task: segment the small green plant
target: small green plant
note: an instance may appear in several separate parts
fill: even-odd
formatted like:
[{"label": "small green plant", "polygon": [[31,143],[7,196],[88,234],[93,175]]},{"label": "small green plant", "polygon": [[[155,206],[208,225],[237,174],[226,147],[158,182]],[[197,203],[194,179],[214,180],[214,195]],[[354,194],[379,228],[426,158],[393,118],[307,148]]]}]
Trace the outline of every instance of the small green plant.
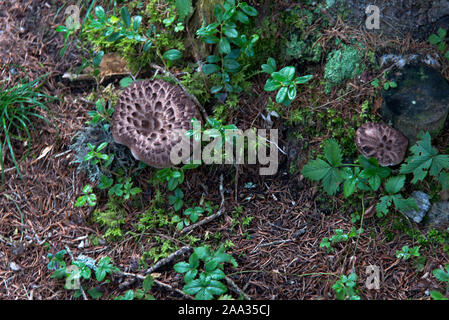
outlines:
[{"label": "small green plant", "polygon": [[449,60],[449,51],[446,51],[447,47],[446,40],[447,34],[447,30],[444,29],[440,27],[436,34],[432,34],[429,38],[429,42],[433,45],[437,45],[440,52],[444,53],[445,52],[444,56]]},{"label": "small green plant", "polygon": [[12,162],[21,178],[22,176],[18,166],[18,162],[14,148],[14,141],[27,142],[27,152],[31,147],[30,141],[31,137],[31,131],[34,129],[33,118],[43,120],[48,123],[50,122],[38,111],[50,112],[45,105],[43,100],[50,101],[54,100],[55,98],[39,92],[37,89],[41,81],[46,76],[42,76],[32,81],[28,82],[24,81],[8,89],[5,84],[0,86],[0,169],[2,172],[2,184],[4,181],[5,158],[8,150]]},{"label": "small green plant", "polygon": [[96,106],[95,110],[92,110],[88,112],[88,114],[91,118],[89,122],[87,123],[91,126],[94,126],[102,122],[107,122],[109,123],[113,120],[111,119],[114,109],[111,107],[106,108],[106,104],[104,99],[103,98],[96,100]]},{"label": "small green plant", "polygon": [[135,300],[133,299],[142,300],[155,300],[154,296],[151,295],[150,292],[151,289],[154,284],[154,281],[151,275],[147,275],[143,281],[142,285],[142,289],[130,290],[127,291],[124,295],[116,297],[115,300]]},{"label": "small green plant", "polygon": [[358,290],[356,289],[357,283],[357,276],[355,273],[351,273],[349,276],[343,275],[341,277],[332,287],[336,292],[336,296],[338,300],[343,300],[347,299],[352,300],[360,300],[360,296],[358,296]]},{"label": "small green plant", "polygon": [[446,171],[442,171],[449,169],[449,155],[445,155],[439,154],[438,150],[431,145],[431,135],[427,132],[425,133],[421,132],[418,136],[419,141],[415,145],[410,148],[412,155],[406,159],[404,164],[401,166],[400,173],[405,174],[413,173],[413,178],[411,182],[414,184],[419,181],[423,181],[428,174],[433,177],[436,177],[445,190],[449,190],[449,173]]},{"label": "small green plant", "polygon": [[[398,85],[397,84],[395,81],[385,80],[383,86],[385,90],[389,90],[391,88],[397,88]],[[371,82],[371,85],[375,88],[377,89],[378,88],[381,86],[380,81],[377,77],[376,79]]]},{"label": "small green plant", "polygon": [[250,17],[257,16],[258,13],[256,9],[244,2],[232,0],[225,0],[223,5],[216,4],[214,8],[214,15],[217,21],[210,24],[197,30],[196,34],[207,44],[218,45],[218,55],[211,55],[206,58],[207,63],[202,66],[203,73],[207,75],[216,74],[220,79],[220,84],[214,86],[209,90],[218,97],[223,90],[229,93],[239,93],[243,89],[238,85],[231,84],[231,74],[234,74],[241,70],[241,66],[238,60],[243,52],[248,58],[254,56],[254,46],[260,37],[255,33],[249,38],[243,34],[239,34],[237,27],[237,23],[250,24]]},{"label": "small green plant", "polygon": [[176,188],[173,194],[169,195],[169,204],[172,205],[175,211],[179,211],[182,207],[184,203],[183,198],[184,198],[184,194],[182,190],[178,188]]},{"label": "small green plant", "polygon": [[363,229],[356,229],[354,226],[349,233],[343,233],[345,232],[341,229],[337,229],[334,231],[334,235],[329,238],[326,237],[321,240],[320,246],[321,248],[325,248],[328,253],[334,251],[333,245],[337,243],[343,242],[347,242],[350,238],[356,237],[363,233]]},{"label": "small green plant", "polygon": [[[133,183],[131,177],[124,179],[121,177],[119,177],[118,182],[111,187],[108,191],[108,196],[115,196],[123,198],[124,200],[128,200],[132,197],[142,192],[141,188],[133,187]],[[111,185],[111,178],[104,177],[105,181],[104,185],[100,178],[100,188],[106,188]]]},{"label": "small green plant", "polygon": [[314,76],[308,75],[300,77],[295,77],[296,69],[292,66],[288,66],[283,68],[279,71],[277,71],[276,63],[274,59],[270,57],[267,62],[267,64],[262,64],[262,70],[267,73],[270,74],[270,78],[266,82],[264,90],[269,92],[278,90],[276,97],[276,102],[285,106],[289,106],[296,97],[297,93],[297,85],[303,84],[308,82]]},{"label": "small green plant", "polygon": [[75,207],[81,207],[86,205],[86,204],[91,207],[95,206],[97,202],[97,198],[96,194],[93,193],[93,190],[91,185],[85,185],[82,190],[83,194],[83,195],[78,197],[75,203]]},{"label": "small green plant", "polygon": [[114,159],[114,155],[104,154],[100,152],[108,146],[108,142],[103,142],[98,146],[92,145],[94,144],[88,143],[87,145],[90,150],[85,156],[82,161],[90,162],[89,161],[93,164],[91,165],[96,165],[101,163],[104,167],[108,167],[112,162]]},{"label": "small green plant", "polygon": [[353,194],[359,189],[363,191],[372,192],[378,191],[383,181],[385,181],[385,190],[387,194],[381,198],[376,208],[378,216],[381,217],[388,213],[388,209],[393,202],[397,210],[406,211],[418,208],[414,199],[404,199],[399,193],[404,186],[406,176],[402,175],[392,177],[386,180],[391,174],[391,169],[380,166],[375,158],[368,159],[360,155],[356,164],[343,164],[341,148],[335,140],[331,139],[326,142],[324,148],[324,156],[325,160],[319,159],[310,161],[303,169],[302,174],[308,179],[321,182],[324,189],[329,195],[334,195],[343,182],[343,195],[347,198]]},{"label": "small green plant", "polygon": [[[112,264],[110,258],[106,256],[96,263],[94,259],[80,255],[76,260],[71,261],[71,265],[69,267],[64,260],[65,255],[67,254],[67,250],[61,250],[54,255],[50,254],[46,255],[49,262],[47,266],[49,271],[53,271],[51,278],[58,279],[66,279],[65,289],[70,290],[75,290],[74,294],[74,298],[79,298],[82,294],[81,288],[86,290],[85,286],[81,282],[83,279],[87,281],[91,279],[92,271],[94,271],[96,281],[100,282],[106,282],[105,278],[109,274],[121,271]],[[102,294],[97,288],[94,287],[86,291],[94,300],[101,298]]]},{"label": "small green plant", "polygon": [[204,209],[200,207],[196,207],[192,208],[187,208],[184,212],[184,218],[179,217],[181,216],[175,215],[171,221],[177,224],[176,226],[178,230],[182,230],[185,226],[189,226],[191,222],[192,223],[196,223],[201,215],[204,213]]},{"label": "small green plant", "polygon": [[420,257],[419,249],[421,249],[417,246],[413,247],[410,248],[409,246],[403,246],[401,250],[397,250],[396,253],[396,257],[405,261],[406,261],[413,257]]},{"label": "small green plant", "polygon": [[185,285],[182,290],[187,294],[194,295],[196,300],[212,300],[216,296],[222,295],[227,292],[227,286],[219,280],[223,280],[226,276],[223,270],[224,263],[231,263],[234,267],[238,267],[234,258],[230,255],[226,253],[223,246],[219,248],[215,253],[206,246],[194,248],[194,251],[187,262],[180,262],[174,265],[174,270],[185,275],[184,276]]},{"label": "small green plant", "polygon": [[444,283],[446,283],[446,296],[445,296],[440,292],[435,290],[430,293],[431,297],[435,300],[449,300],[447,296],[448,296],[449,290],[449,264],[446,264],[445,269],[445,270],[438,269],[434,269],[433,272],[433,276],[438,280]]}]

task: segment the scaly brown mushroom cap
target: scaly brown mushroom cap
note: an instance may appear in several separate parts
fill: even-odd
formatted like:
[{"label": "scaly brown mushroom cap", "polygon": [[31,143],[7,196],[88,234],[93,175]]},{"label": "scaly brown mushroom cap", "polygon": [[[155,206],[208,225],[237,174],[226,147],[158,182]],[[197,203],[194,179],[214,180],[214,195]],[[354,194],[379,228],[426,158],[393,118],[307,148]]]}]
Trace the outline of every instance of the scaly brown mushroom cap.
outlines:
[{"label": "scaly brown mushroom cap", "polygon": [[170,153],[173,147],[181,141],[182,137],[178,134],[173,134],[177,130],[186,131],[192,129],[191,119],[195,118],[200,121],[201,117],[194,103],[180,87],[161,80],[143,80],[132,84],[120,95],[113,115],[112,134],[115,142],[128,146],[135,158],[151,166],[158,168],[169,167],[173,165],[170,159]]},{"label": "scaly brown mushroom cap", "polygon": [[383,123],[366,123],[359,128],[356,133],[355,141],[357,148],[362,155],[368,158],[376,158],[380,166],[393,166],[401,163],[404,159],[405,154],[407,150],[408,142],[407,138],[400,132],[393,128]]}]

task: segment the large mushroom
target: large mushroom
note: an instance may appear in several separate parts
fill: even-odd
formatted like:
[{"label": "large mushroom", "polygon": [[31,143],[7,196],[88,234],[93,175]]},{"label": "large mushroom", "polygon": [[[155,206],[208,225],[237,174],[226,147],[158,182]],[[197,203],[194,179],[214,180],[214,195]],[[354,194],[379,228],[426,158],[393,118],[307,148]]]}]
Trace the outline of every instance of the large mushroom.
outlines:
[{"label": "large mushroom", "polygon": [[144,80],[135,82],[123,91],[119,98],[114,111],[112,127],[112,134],[115,141],[128,147],[135,158],[153,167],[160,168],[170,167],[173,165],[170,159],[170,154],[174,146],[181,142],[182,137],[179,133],[192,129],[191,119],[195,118],[200,121],[200,115],[194,103],[180,87],[161,80]]},{"label": "large mushroom", "polygon": [[355,140],[357,148],[362,155],[368,158],[376,158],[380,166],[393,166],[401,163],[404,159],[408,144],[407,138],[399,131],[383,123],[365,123],[357,130]]}]

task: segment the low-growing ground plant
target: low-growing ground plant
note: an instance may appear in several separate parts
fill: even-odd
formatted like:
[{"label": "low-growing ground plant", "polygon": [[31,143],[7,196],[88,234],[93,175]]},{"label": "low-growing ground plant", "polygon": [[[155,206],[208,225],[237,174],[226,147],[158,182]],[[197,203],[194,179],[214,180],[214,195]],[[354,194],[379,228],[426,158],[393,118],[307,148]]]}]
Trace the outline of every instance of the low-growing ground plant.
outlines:
[{"label": "low-growing ground plant", "polygon": [[95,280],[101,284],[102,282],[107,283],[106,275],[121,271],[111,263],[111,259],[106,256],[101,259],[97,263],[94,259],[80,255],[76,260],[70,260],[71,264],[68,266],[64,259],[67,253],[67,250],[62,250],[54,254],[48,254],[46,258],[50,261],[47,266],[48,270],[53,271],[51,278],[58,279],[66,279],[65,289],[70,290],[74,290],[74,298],[78,298],[82,296],[85,289],[92,299],[99,299],[104,294],[95,287],[88,289],[82,281],[86,282],[92,279],[92,272],[94,272]]},{"label": "low-growing ground plant", "polygon": [[31,133],[34,128],[34,121],[40,119],[48,123],[50,121],[40,112],[50,112],[45,103],[57,99],[38,91],[41,80],[47,76],[45,75],[32,81],[24,81],[10,88],[5,85],[0,85],[0,169],[2,172],[2,182],[4,182],[5,156],[9,155],[20,177],[22,177],[19,167],[19,160],[14,147],[16,142],[26,143],[27,147],[28,152],[31,146],[30,141],[31,137]]},{"label": "low-growing ground plant", "polygon": [[214,8],[214,15],[217,21],[197,30],[196,34],[206,43],[218,46],[218,55],[211,55],[206,58],[207,63],[202,66],[203,73],[207,75],[217,74],[221,81],[210,89],[211,93],[219,97],[221,92],[236,93],[240,93],[243,89],[237,84],[233,84],[231,75],[237,73],[242,68],[238,60],[242,53],[249,57],[254,56],[254,44],[258,41],[259,37],[256,33],[249,37],[239,32],[238,27],[239,23],[246,24],[250,24],[250,17],[254,17],[258,15],[257,10],[253,7],[244,2],[237,0],[225,0],[223,5],[217,3]]},{"label": "low-growing ground plant", "polygon": [[445,264],[445,270],[439,269],[434,269],[433,272],[433,276],[438,280],[446,284],[445,294],[443,294],[439,291],[434,290],[430,292],[432,299],[437,300],[449,300],[448,295],[449,297],[449,264]]},{"label": "low-growing ground plant", "polygon": [[356,273],[351,273],[351,274],[347,276],[342,274],[341,278],[331,287],[335,290],[337,299],[340,300],[360,300],[360,296],[358,294],[358,290],[356,289],[358,276],[357,278]]},{"label": "low-growing ground plant", "polygon": [[226,276],[223,270],[224,263],[230,263],[235,267],[237,267],[237,263],[233,257],[225,252],[224,247],[220,247],[216,252],[211,251],[209,247],[205,246],[194,248],[194,251],[187,262],[180,262],[174,265],[174,270],[184,275],[185,284],[182,290],[187,294],[194,295],[196,300],[211,300],[215,297],[225,294],[228,291],[226,285],[221,282]]},{"label": "low-growing ground plant", "polygon": [[262,64],[262,70],[267,73],[270,74],[270,78],[266,82],[264,89],[266,91],[274,91],[278,90],[276,97],[276,102],[285,106],[289,106],[296,97],[297,93],[297,85],[304,84],[311,80],[313,76],[309,75],[298,77],[296,77],[296,71],[295,67],[291,66],[285,67],[278,71],[277,70],[276,62],[273,58],[269,58],[266,64]]}]

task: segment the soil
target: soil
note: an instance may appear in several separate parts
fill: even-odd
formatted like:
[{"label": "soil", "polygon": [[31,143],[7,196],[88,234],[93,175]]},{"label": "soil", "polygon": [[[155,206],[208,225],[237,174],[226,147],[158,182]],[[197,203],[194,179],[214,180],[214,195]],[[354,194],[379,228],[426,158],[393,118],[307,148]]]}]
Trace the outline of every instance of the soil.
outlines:
[{"label": "soil", "polygon": [[[69,146],[75,133],[83,127],[93,106],[81,99],[92,91],[92,84],[72,83],[62,79],[62,75],[73,66],[81,64],[82,57],[72,43],[63,57],[58,56],[65,40],[54,29],[63,22],[63,13],[57,11],[64,1],[13,0],[0,2],[0,75],[9,87],[24,79],[35,79],[44,74],[49,74],[41,89],[46,93],[61,99],[47,104],[53,117],[53,123],[37,122],[31,142],[31,152],[20,161],[21,180],[11,162],[4,166],[6,181],[0,190],[0,299],[73,299],[73,292],[64,289],[63,281],[51,278],[47,256],[68,247],[74,256],[81,254],[97,259],[107,255],[121,271],[143,274],[145,269],[138,265],[144,252],[159,245],[155,238],[167,239],[180,248],[186,244],[166,229],[157,229],[139,241],[126,233],[154,196],[155,189],[148,181],[153,173],[151,168],[144,169],[134,183],[143,190],[140,199],[144,209],[128,207],[123,240],[80,246],[91,235],[102,236],[103,229],[91,220],[92,210],[74,207],[74,202],[89,181],[85,174],[77,172]],[[276,176],[259,176],[257,166],[205,166],[186,172],[185,199],[205,199],[217,204],[221,203],[220,176],[223,176],[224,215],[192,231],[191,236],[201,239],[221,233],[221,242],[230,241],[235,245],[227,251],[238,261],[238,267],[226,266],[225,272],[241,290],[254,299],[335,299],[335,292],[331,287],[340,276],[354,271],[359,275],[358,288],[361,299],[430,299],[427,291],[442,288],[431,274],[434,269],[449,262],[448,256],[442,245],[430,243],[419,251],[427,258],[423,270],[417,271],[411,262],[396,259],[395,252],[414,240],[396,228],[393,217],[381,226],[373,213],[364,220],[364,232],[355,245],[337,244],[333,253],[327,253],[320,245],[321,240],[332,235],[335,229],[352,230],[351,213],[344,210],[345,199],[341,194],[324,203],[322,190],[297,173],[289,173],[290,155],[304,152],[300,166],[307,162],[307,152],[318,147],[323,138],[310,138],[306,141],[288,139],[284,129],[279,145],[288,147],[287,155],[281,154],[280,168]],[[231,118],[239,128],[264,127],[264,122],[260,116],[271,94],[262,90],[267,76],[259,75],[254,78],[252,90],[242,95],[241,108],[232,112]],[[359,80],[353,82],[354,90],[339,100],[336,95],[324,99],[320,108],[332,108],[350,113],[372,94],[374,89]],[[167,286],[155,285],[151,293],[158,299],[182,299],[175,289],[182,289],[183,278],[173,270],[172,263],[157,270],[156,279]],[[124,294],[127,290],[141,287],[141,282],[122,275],[113,275],[111,283],[100,286],[105,298],[113,298]],[[373,47],[384,42],[371,35],[343,25],[338,25],[326,31],[325,37],[345,38],[350,34],[372,38]],[[380,267],[381,281],[379,290],[366,289],[367,268],[370,264]],[[426,46],[408,39],[403,42],[395,40],[388,44],[401,50],[412,50]],[[319,96],[320,87],[297,98],[300,105],[312,96]],[[254,217],[246,228],[238,221],[244,217]],[[367,209],[374,205],[377,199],[367,198]],[[324,64],[317,66],[318,77],[323,74]],[[443,145],[448,136],[446,129],[440,138]],[[244,188],[247,182],[252,182],[255,188]],[[243,209],[238,218],[235,212],[239,206]],[[279,9],[284,10],[285,2],[279,1]],[[273,126],[282,128],[281,121],[277,120]],[[100,198],[98,203],[105,204],[106,197]],[[419,231],[426,234],[426,227],[419,227]],[[155,262],[148,259],[147,263],[150,267]],[[185,255],[175,261],[187,260]],[[443,71],[447,77],[447,65]]]}]

